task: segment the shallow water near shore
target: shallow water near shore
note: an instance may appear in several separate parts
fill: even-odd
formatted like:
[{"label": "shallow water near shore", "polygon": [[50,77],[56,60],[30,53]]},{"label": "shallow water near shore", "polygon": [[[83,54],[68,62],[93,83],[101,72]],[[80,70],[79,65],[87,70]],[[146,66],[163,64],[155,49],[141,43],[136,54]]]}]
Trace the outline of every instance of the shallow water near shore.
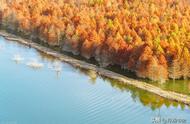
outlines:
[{"label": "shallow water near shore", "polygon": [[[57,71],[51,68],[54,62],[60,62],[53,57],[44,54],[35,50],[11,41],[6,41],[4,38],[0,37],[0,110],[0,123],[25,124],[43,124],[41,123],[49,124],[80,124],[152,124],[155,120],[155,118],[160,117],[163,119],[180,119],[185,120],[186,124],[190,123],[190,107],[179,103],[168,100],[142,90],[129,86],[120,84],[119,82],[103,77],[101,77],[88,70],[84,70],[72,67],[72,66],[66,63],[61,63],[62,71]],[[180,91],[188,94],[190,90],[188,83],[183,82],[182,86],[176,82],[174,83],[178,85],[170,86],[163,86],[167,84],[162,84],[162,88],[173,88],[184,89]],[[32,68],[26,64],[32,60],[30,59],[35,59],[44,66],[40,68]],[[16,62],[12,59],[15,54],[19,54],[23,59],[22,61]]]}]

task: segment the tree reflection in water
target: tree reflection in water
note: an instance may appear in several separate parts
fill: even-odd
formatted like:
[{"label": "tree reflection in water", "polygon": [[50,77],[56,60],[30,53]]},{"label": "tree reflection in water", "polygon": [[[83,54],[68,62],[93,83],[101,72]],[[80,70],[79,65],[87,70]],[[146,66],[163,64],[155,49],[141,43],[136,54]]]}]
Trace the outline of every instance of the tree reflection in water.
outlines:
[{"label": "tree reflection in water", "polygon": [[165,105],[166,107],[170,107],[171,106],[176,107],[180,106],[182,110],[183,109],[184,109],[186,105],[181,103],[175,102],[177,101],[172,101],[159,96],[148,92],[134,87],[126,84],[121,83],[123,82],[118,82],[118,81],[107,78],[105,78],[111,85],[113,87],[117,89],[123,91],[121,92],[127,91],[131,93],[132,94],[131,97],[132,97],[134,101],[139,101],[145,106],[151,107],[152,110],[158,109]]}]

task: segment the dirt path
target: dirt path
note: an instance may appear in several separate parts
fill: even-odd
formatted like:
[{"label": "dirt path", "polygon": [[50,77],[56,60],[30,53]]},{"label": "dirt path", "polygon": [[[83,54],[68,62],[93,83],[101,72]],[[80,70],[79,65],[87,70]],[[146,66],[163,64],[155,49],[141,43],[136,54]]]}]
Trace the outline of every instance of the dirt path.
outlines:
[{"label": "dirt path", "polygon": [[25,45],[32,47],[42,52],[55,57],[59,59],[64,62],[68,63],[76,67],[80,67],[79,68],[91,70],[95,72],[100,75],[113,79],[117,80],[126,84],[132,85],[133,86],[147,91],[158,95],[165,98],[183,103],[189,105],[190,105],[190,96],[174,92],[170,91],[167,91],[155,86],[142,81],[135,80],[122,75],[105,69],[89,63],[79,60],[73,58],[59,53],[56,51],[54,51],[49,48],[48,48],[36,43],[29,40],[24,39],[20,37],[7,33],[6,32],[1,30],[0,32],[0,36],[3,36],[5,39],[18,42]]}]

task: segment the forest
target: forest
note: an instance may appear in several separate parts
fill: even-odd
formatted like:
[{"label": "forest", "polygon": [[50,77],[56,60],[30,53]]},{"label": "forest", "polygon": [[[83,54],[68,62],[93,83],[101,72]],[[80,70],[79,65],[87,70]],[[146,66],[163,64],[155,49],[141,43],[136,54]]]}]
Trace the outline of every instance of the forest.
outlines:
[{"label": "forest", "polygon": [[71,52],[75,55],[79,55],[84,57],[87,59],[93,58],[98,62],[100,66],[105,67],[109,65],[118,65],[123,69],[133,71],[138,77],[145,78],[157,81],[164,81],[168,79],[178,79],[182,78],[186,79],[190,77],[190,5],[188,0],[11,0],[0,0],[0,28],[3,29],[22,33],[31,38],[38,38],[43,42],[51,46],[59,47],[64,51]]}]

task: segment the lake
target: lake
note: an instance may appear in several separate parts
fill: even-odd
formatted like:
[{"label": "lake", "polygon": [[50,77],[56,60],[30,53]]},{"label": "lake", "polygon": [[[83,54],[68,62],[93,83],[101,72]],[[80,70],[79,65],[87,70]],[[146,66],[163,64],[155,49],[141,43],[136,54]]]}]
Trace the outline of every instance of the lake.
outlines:
[{"label": "lake", "polygon": [[[173,101],[168,100],[158,96],[136,88],[122,84],[116,81],[103,77],[99,76],[88,70],[76,68],[66,63],[60,62],[55,58],[44,54],[32,48],[27,47],[15,42],[5,40],[4,38],[0,37],[0,124],[143,124],[164,123],[169,124],[168,120],[180,121],[186,124],[190,124],[190,107]],[[26,63],[30,63],[32,59],[44,65],[40,68],[33,68]],[[13,61],[13,57],[17,54],[21,56],[22,60],[18,62]],[[57,71],[52,68],[55,63],[60,63],[61,70]],[[189,94],[189,89],[185,88],[184,92]]]}]

